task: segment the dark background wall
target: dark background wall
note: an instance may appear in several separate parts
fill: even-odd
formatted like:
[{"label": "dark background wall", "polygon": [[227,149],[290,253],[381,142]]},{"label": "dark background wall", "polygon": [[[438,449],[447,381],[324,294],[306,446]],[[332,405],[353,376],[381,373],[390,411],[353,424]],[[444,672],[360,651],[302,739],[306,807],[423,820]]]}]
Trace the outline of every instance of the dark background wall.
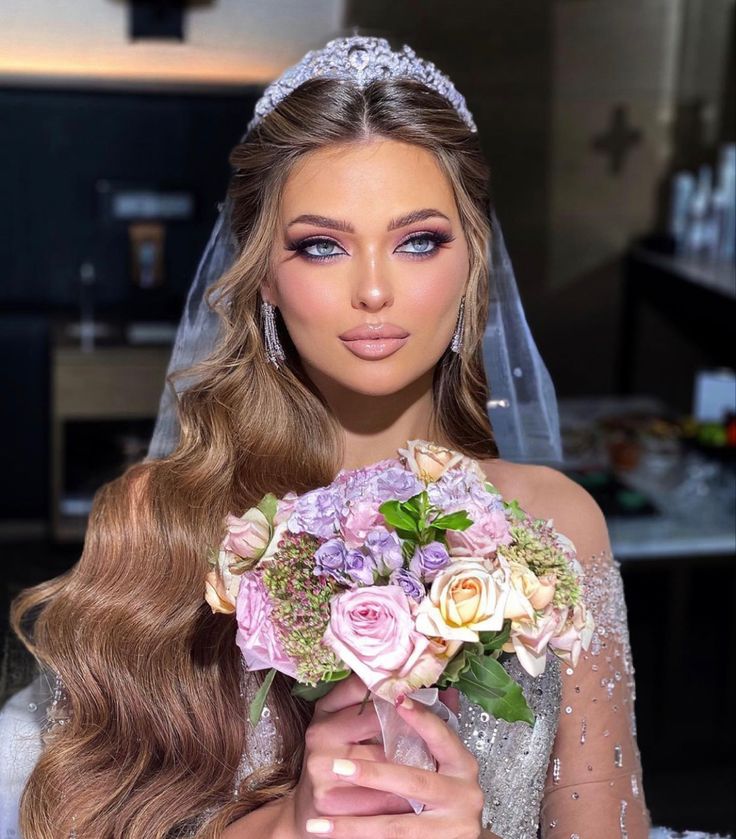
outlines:
[{"label": "dark background wall", "polygon": [[[43,518],[48,514],[49,330],[56,317],[78,318],[80,264],[90,260],[96,268],[96,313],[138,320],[178,320],[188,286],[226,190],[230,169],[227,158],[253,112],[256,94],[252,88],[220,94],[153,93],[72,89],[23,89],[0,88],[0,182],[2,186],[3,222],[0,226],[0,355],[14,362],[0,364],[0,471],[13,479],[0,482],[0,510],[7,519]],[[140,290],[130,282],[128,229],[126,223],[106,221],[99,208],[96,184],[100,178],[143,186],[190,190],[195,196],[195,218],[166,225],[165,284],[161,289]]]}]

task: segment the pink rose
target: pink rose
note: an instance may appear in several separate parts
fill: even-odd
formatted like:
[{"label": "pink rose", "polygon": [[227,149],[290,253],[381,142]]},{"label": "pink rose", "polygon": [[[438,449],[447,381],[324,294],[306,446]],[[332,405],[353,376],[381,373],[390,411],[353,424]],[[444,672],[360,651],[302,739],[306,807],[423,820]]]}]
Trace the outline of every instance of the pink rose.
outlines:
[{"label": "pink rose", "polygon": [[513,540],[505,514],[502,510],[487,510],[472,504],[463,504],[473,522],[468,528],[462,531],[448,530],[446,536],[450,556],[461,557],[487,557],[492,556],[500,545],[510,544]]},{"label": "pink rose", "polygon": [[256,507],[248,509],[241,517],[231,514],[227,514],[226,521],[228,531],[221,545],[222,550],[230,552],[244,559],[259,559],[269,542],[271,530],[267,517]]},{"label": "pink rose", "polygon": [[349,549],[362,547],[366,540],[367,533],[378,525],[384,525],[384,520],[375,503],[366,501],[351,502],[343,518],[341,530],[345,543]]},{"label": "pink rose", "polygon": [[277,525],[282,522],[286,522],[295,508],[299,497],[297,493],[293,491],[289,491],[282,498],[277,500],[277,509],[272,524]]},{"label": "pink rose", "polygon": [[370,690],[388,701],[394,702],[400,693],[409,693],[418,688],[431,686],[440,676],[449,659],[457,650],[457,645],[453,645],[451,650],[441,645],[433,647],[429,639],[415,630],[410,602],[403,590],[397,585],[361,587],[335,595],[331,601],[331,617],[323,642],[333,650],[352,671],[356,673]]},{"label": "pink rose", "polygon": [[278,638],[271,620],[271,605],[260,574],[253,572],[246,572],[242,577],[236,603],[236,613],[237,623],[236,642],[240,648],[249,671],[272,668],[296,678],[296,666],[284,651]]},{"label": "pink rose", "polygon": [[595,625],[592,615],[582,602],[574,607],[563,612],[564,617],[560,622],[558,629],[550,640],[549,645],[561,659],[572,665],[573,669],[577,665],[581,650],[587,650],[590,644]]},{"label": "pink rose", "polygon": [[515,652],[522,667],[531,675],[535,677],[544,672],[546,665],[547,649],[553,634],[560,625],[560,610],[553,607],[549,603],[541,616],[537,616],[536,620],[513,620],[511,624],[510,640],[501,648],[506,652]]}]

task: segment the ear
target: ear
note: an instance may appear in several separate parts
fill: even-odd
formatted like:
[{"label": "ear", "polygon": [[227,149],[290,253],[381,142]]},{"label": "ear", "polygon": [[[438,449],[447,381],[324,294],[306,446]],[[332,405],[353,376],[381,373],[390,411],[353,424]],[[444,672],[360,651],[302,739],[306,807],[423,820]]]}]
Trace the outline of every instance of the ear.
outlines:
[{"label": "ear", "polygon": [[274,306],[278,306],[278,299],[274,289],[265,281],[260,284],[260,298],[270,303]]}]

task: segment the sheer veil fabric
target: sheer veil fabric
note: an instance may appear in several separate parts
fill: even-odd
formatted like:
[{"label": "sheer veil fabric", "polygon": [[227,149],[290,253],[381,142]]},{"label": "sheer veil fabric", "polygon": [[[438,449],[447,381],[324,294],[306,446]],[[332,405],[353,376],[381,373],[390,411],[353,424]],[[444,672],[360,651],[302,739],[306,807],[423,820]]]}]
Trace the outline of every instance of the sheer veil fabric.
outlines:
[{"label": "sheer veil fabric", "polygon": [[[664,828],[650,828],[644,796],[634,713],[635,686],[621,576],[606,540],[587,546],[579,556],[585,570],[596,628],[591,647],[573,672],[551,654],[544,675],[534,680],[511,658],[505,665],[519,682],[537,718],[534,727],[497,721],[463,698],[460,717],[462,739],[478,759],[485,798],[484,823],[505,839],[675,839],[683,834]],[[498,218],[490,209],[491,235],[487,253],[490,270],[490,305],[483,350],[490,390],[489,413],[501,457],[515,462],[562,463],[557,404],[552,380],[531,335]],[[446,77],[406,46],[395,54],[384,39],[354,36],[331,41],[321,50],[311,52],[267,88],[243,137],[288,93],[312,75],[333,75],[361,85],[377,74],[418,78],[444,94],[473,131],[477,130],[465,102]],[[21,792],[42,750],[41,734],[50,725],[63,724],[63,686],[53,673],[43,671],[29,685],[11,697],[0,712],[0,839],[19,838],[18,811]],[[236,247],[231,227],[231,205],[229,196],[219,205],[218,214],[189,291],[167,372],[179,371],[208,356],[218,340],[219,320],[205,303],[205,292],[235,259]],[[180,434],[175,404],[188,380],[179,378],[176,388],[165,386],[147,459],[162,458],[175,448]],[[277,732],[267,712],[250,732],[235,785],[275,754]],[[191,836],[211,813],[204,813],[191,828]],[[691,839],[710,835],[693,832]]]}]

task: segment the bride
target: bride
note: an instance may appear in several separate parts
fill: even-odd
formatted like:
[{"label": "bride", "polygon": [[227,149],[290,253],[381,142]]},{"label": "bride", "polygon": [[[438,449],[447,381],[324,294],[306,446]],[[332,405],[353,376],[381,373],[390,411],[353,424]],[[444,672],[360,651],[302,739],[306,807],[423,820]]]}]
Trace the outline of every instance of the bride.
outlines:
[{"label": "bride", "polygon": [[[407,48],[395,54],[384,40],[352,35],[309,55],[267,89],[242,140],[231,153],[234,176],[181,321],[171,371],[190,366],[184,386],[165,392],[149,458],[97,491],[81,559],[69,572],[21,593],[11,605],[12,626],[42,667],[36,683],[9,701],[0,718],[5,754],[4,784],[15,783],[19,798],[0,818],[6,836],[15,835],[15,818],[25,839],[60,837],[289,837],[502,837],[506,839],[641,839],[650,835],[634,716],[635,687],[621,578],[601,511],[588,493],[549,465],[519,465],[498,455],[514,451],[509,442],[543,437],[550,455],[559,445],[553,401],[512,281],[502,295],[495,284],[510,265],[489,265],[489,245],[503,247],[488,201],[488,172],[471,115],[450,81]],[[543,675],[533,680],[512,660],[504,665],[521,684],[537,720],[534,727],[497,721],[450,690],[444,699],[461,719],[458,733],[417,703],[400,712],[429,744],[438,762],[437,773],[390,764],[370,741],[380,730],[371,704],[359,715],[364,688],[353,675],[312,707],[291,695],[289,679],[278,675],[261,721],[251,729],[245,710],[260,677],[243,672],[232,623],[213,613],[202,597],[208,546],[220,542],[225,514],[253,506],[266,493],[300,492],[330,483],[339,469],[355,469],[392,456],[410,439],[428,440],[478,459],[492,484],[537,518],[550,519],[573,542],[585,573],[585,593],[597,630],[574,670],[552,656]],[[536,389],[526,394],[527,414],[511,404],[517,425],[501,434],[489,424],[483,341],[489,316],[509,342],[485,349],[508,362],[516,351]],[[44,712],[37,744],[19,709],[23,700]],[[419,798],[426,807],[416,816],[404,796]],[[42,690],[56,677],[54,696]]]}]

